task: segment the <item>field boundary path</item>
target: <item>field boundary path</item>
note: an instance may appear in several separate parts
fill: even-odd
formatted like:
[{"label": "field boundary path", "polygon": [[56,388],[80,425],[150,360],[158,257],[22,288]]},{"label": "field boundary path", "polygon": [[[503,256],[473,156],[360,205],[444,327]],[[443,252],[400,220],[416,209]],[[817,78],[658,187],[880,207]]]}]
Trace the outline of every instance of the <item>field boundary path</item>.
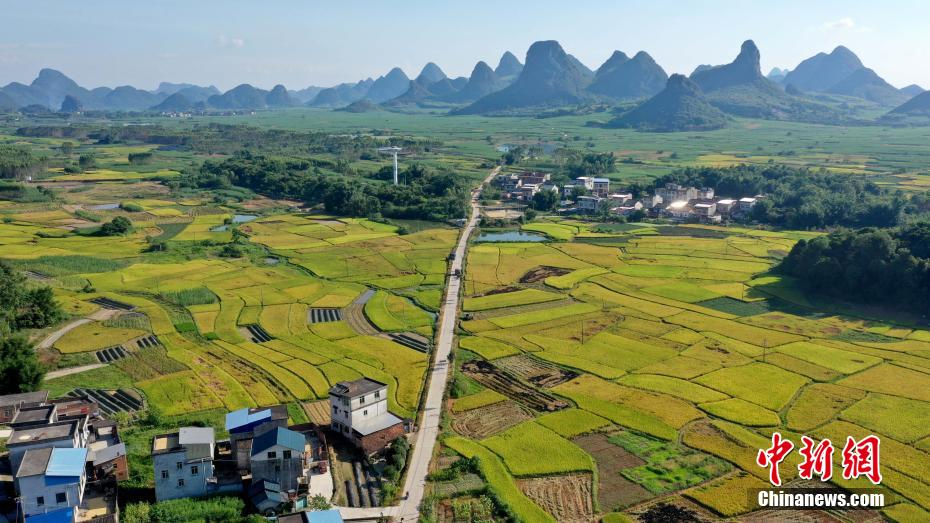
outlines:
[{"label": "field boundary path", "polygon": [[82,325],[95,321],[102,321],[108,319],[114,315],[117,311],[106,309],[101,309],[83,318],[81,318],[68,323],[46,336],[36,347],[40,349],[46,349],[50,348],[62,337],[70,331]]},{"label": "field boundary path", "polygon": [[45,375],[45,379],[48,380],[85,372],[88,371],[93,370],[107,366],[105,363],[98,363],[96,364],[92,364],[75,367],[71,367],[48,372]]},{"label": "field boundary path", "polygon": [[439,433],[444,395],[449,375],[449,363],[458,311],[461,281],[456,272],[462,270],[469,240],[480,218],[479,199],[482,189],[500,171],[498,167],[493,169],[478,187],[472,191],[470,203],[471,215],[462,232],[455,250],[455,255],[449,267],[450,274],[446,288],[439,321],[439,332],[430,371],[422,417],[415,437],[403,491],[404,495],[399,506],[387,507],[374,507],[363,509],[338,508],[344,519],[361,519],[367,516],[373,519],[382,516],[392,516],[400,521],[413,522],[419,519],[419,508],[423,498],[429,466]]}]

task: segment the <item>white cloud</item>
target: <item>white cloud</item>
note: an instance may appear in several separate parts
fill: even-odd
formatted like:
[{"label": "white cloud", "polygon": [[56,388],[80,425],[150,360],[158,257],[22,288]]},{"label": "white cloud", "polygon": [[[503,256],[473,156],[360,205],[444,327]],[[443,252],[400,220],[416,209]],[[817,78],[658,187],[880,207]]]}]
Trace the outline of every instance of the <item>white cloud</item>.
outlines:
[{"label": "white cloud", "polygon": [[821,30],[832,31],[867,32],[871,31],[871,28],[856,23],[854,19],[850,17],[843,17],[838,19],[826,22],[821,26]]},{"label": "white cloud", "polygon": [[217,43],[222,47],[226,47],[243,48],[245,45],[245,40],[241,37],[228,37],[222,34],[217,37]]}]

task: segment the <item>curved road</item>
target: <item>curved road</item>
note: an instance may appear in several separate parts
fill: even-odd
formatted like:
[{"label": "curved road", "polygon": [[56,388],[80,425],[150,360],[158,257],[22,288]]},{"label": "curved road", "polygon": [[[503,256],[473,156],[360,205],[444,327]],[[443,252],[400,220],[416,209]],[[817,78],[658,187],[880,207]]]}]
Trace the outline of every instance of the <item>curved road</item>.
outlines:
[{"label": "curved road", "polygon": [[417,521],[422,500],[429,466],[440,430],[440,422],[446,385],[450,375],[448,362],[452,347],[458,310],[461,282],[454,272],[462,270],[469,239],[477,224],[480,215],[478,201],[483,187],[500,171],[496,167],[471,195],[471,215],[460,236],[450,268],[450,273],[441,310],[438,339],[432,362],[423,413],[414,442],[403,492],[407,494],[398,506],[363,508],[339,508],[344,519],[376,518],[380,516],[393,516],[396,521],[412,522]]}]

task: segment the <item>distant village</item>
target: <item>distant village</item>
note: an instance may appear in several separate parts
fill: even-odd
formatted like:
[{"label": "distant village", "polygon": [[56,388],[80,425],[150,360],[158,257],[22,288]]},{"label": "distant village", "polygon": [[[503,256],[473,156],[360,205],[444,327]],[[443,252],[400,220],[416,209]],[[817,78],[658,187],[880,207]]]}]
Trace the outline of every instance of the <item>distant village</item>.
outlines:
[{"label": "distant village", "polygon": [[576,178],[571,183],[560,186],[552,182],[549,173],[525,172],[498,175],[495,182],[501,191],[502,199],[529,204],[537,193],[548,191],[556,193],[559,199],[558,213],[563,214],[603,214],[628,218],[637,215],[641,218],[663,218],[674,222],[717,223],[739,218],[750,212],[762,195],[730,195],[726,197],[717,197],[713,188],[687,187],[672,183],[656,188],[653,194],[634,198],[633,193],[611,190],[611,181],[607,178],[585,176]]},{"label": "distant village", "polygon": [[[225,414],[226,439],[218,439],[214,427],[188,426],[153,436],[151,443],[155,502],[226,494],[243,496],[259,514],[294,513],[279,517],[278,521],[316,523],[342,522],[337,509],[306,511],[316,497],[331,502],[339,481],[351,506],[376,507],[380,504],[376,480],[368,469],[350,478],[334,473],[330,460],[332,444],[327,438],[336,439],[340,448],[356,456],[373,456],[410,432],[411,424],[388,411],[388,385],[365,377],[355,381],[338,383],[330,389],[330,424],[307,423],[290,426],[287,405],[240,409]],[[142,398],[121,390],[97,396],[79,395],[50,400],[46,391],[0,396],[0,424],[8,426],[7,450],[9,465],[19,520],[28,523],[118,523],[117,482],[130,478],[126,444],[121,440],[117,422],[108,418],[108,413],[120,412],[120,407],[143,408]],[[357,460],[349,466],[359,467]]]}]

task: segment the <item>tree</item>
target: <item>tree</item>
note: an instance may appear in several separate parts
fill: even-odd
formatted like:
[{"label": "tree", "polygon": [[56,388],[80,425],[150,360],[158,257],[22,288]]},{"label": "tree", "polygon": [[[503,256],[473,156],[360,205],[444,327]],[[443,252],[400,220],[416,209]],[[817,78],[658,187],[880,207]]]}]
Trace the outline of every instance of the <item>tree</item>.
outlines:
[{"label": "tree", "polygon": [[551,211],[557,208],[559,203],[558,191],[546,190],[542,190],[534,194],[532,201],[532,207],[537,210],[544,211]]},{"label": "tree", "polygon": [[60,148],[59,146],[61,152],[64,156],[68,157],[72,154],[74,147],[74,143],[70,141],[66,141],[61,143]]},{"label": "tree", "polygon": [[84,153],[79,156],[78,160],[78,164],[81,170],[85,171],[91,169],[95,168],[96,164],[96,158],[94,154],[90,153]]},{"label": "tree", "polygon": [[56,300],[50,287],[45,286],[28,290],[25,294],[23,301],[23,305],[20,310],[16,320],[18,328],[42,328],[55,323],[59,321],[63,318],[64,314]]},{"label": "tree", "polygon": [[36,391],[40,386],[45,375],[32,344],[23,336],[6,336],[0,340],[0,394],[12,394]]},{"label": "tree", "polygon": [[132,227],[132,223],[128,218],[121,216],[116,216],[111,221],[102,225],[100,229],[100,234],[104,236],[112,236],[123,235],[131,231]]}]

